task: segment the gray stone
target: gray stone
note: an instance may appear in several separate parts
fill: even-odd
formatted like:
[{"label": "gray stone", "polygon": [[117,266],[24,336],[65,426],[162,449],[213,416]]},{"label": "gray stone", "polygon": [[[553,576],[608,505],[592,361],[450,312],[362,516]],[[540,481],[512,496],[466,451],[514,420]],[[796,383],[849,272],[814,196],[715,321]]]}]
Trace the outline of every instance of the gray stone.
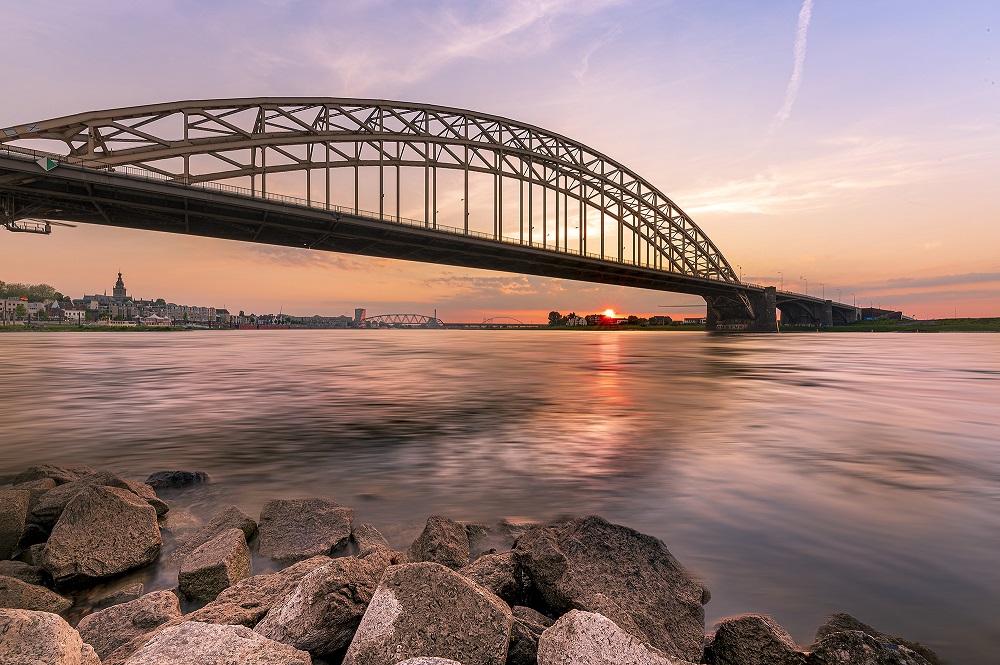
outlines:
[{"label": "gray stone", "polygon": [[4,665],[102,665],[93,648],[83,642],[78,632],[58,615],[46,612],[6,609],[0,609],[0,662]]},{"label": "gray stone", "polygon": [[434,562],[456,570],[467,566],[470,561],[470,548],[468,534],[465,527],[456,521],[440,516],[431,516],[427,521],[424,529],[410,547],[407,555],[411,562]]},{"label": "gray stone", "polygon": [[135,582],[107,592],[95,599],[95,604],[106,607],[135,600],[143,596],[144,586],[141,582]]},{"label": "gray stone", "polygon": [[42,565],[59,585],[107,578],[147,564],[154,560],[159,552],[162,542],[154,508],[128,490],[104,486],[92,486],[75,495],[62,512],[42,553]]},{"label": "gray stone", "polygon": [[861,621],[847,613],[835,613],[827,617],[825,623],[818,628],[816,635],[816,644],[826,636],[837,632],[854,631],[861,631],[871,636],[880,642],[903,646],[919,654],[932,665],[941,665],[941,661],[934,651],[919,643],[899,637],[884,633]]},{"label": "gray stone", "polygon": [[50,530],[58,520],[62,512],[72,499],[82,491],[95,487],[111,487],[126,490],[153,506],[157,515],[165,514],[167,510],[166,504],[157,498],[151,488],[141,483],[134,483],[108,471],[98,471],[61,485],[43,494],[29,514],[28,522],[46,530]]},{"label": "gray stone", "polygon": [[463,664],[453,660],[443,658],[431,657],[417,657],[415,658],[410,658],[397,664],[398,665],[461,665]]},{"label": "gray stone", "polygon": [[805,658],[789,633],[769,616],[748,614],[723,620],[716,629],[711,648],[712,662],[716,665],[804,665]]},{"label": "gray stone", "polygon": [[364,558],[348,557],[335,559],[330,563],[311,572],[301,579],[293,591],[280,603],[270,610],[254,630],[268,638],[305,650],[316,657],[331,657],[349,644],[389,563],[389,558],[375,552]]},{"label": "gray stone", "polygon": [[24,483],[46,478],[50,478],[60,485],[77,480],[85,476],[96,472],[93,468],[85,466],[81,467],[62,467],[51,465],[38,465],[30,468],[16,475],[11,481],[15,484]]},{"label": "gray stone", "polygon": [[347,545],[351,534],[351,525],[354,515],[352,510],[324,498],[290,500],[282,499],[269,501],[262,509],[258,526],[259,538],[259,550],[262,555],[284,562],[296,561],[319,555],[327,555],[338,549]]},{"label": "gray stone", "polygon": [[90,644],[101,658],[105,658],[117,648],[167,622],[182,616],[178,597],[171,591],[165,590],[150,593],[129,602],[122,603],[88,615],[79,622],[77,629],[84,641]]},{"label": "gray stone", "polygon": [[219,665],[312,665],[310,654],[267,639],[243,626],[223,625],[187,621],[162,631],[126,661],[127,665]]},{"label": "gray stone", "polygon": [[820,639],[808,656],[806,662],[810,665],[928,665],[928,661],[918,654],[906,647],[888,642],[881,642],[874,637],[862,631],[843,631],[831,633]]},{"label": "gray stone", "polygon": [[184,621],[193,621],[217,624],[228,624],[252,627],[258,623],[270,609],[280,602],[290,593],[301,578],[313,570],[330,562],[330,557],[318,556],[295,564],[275,573],[251,576],[223,591],[215,600],[183,617],[171,621],[121,646],[103,660],[104,665],[121,665],[136,651],[160,631]]},{"label": "gray stone", "polygon": [[210,481],[210,477],[206,472],[200,471],[161,471],[151,474],[144,483],[156,489],[178,489],[206,483]]},{"label": "gray stone", "polygon": [[41,567],[41,555],[45,545],[44,542],[31,545],[21,551],[16,558],[16,560],[29,565],[37,567]]},{"label": "gray stone", "polygon": [[250,553],[243,530],[234,528],[224,531],[198,547],[182,561],[179,573],[179,589],[189,599],[204,602],[214,600],[220,592],[250,575],[251,569]]},{"label": "gray stone", "polygon": [[9,559],[12,555],[23,534],[31,495],[28,490],[0,490],[0,559]]},{"label": "gray stone", "polygon": [[701,657],[704,632],[704,613],[702,602],[707,596],[704,585],[691,577],[660,540],[594,516],[531,528],[519,538],[513,551],[541,596],[556,615],[575,609],[590,611],[596,607],[608,608],[611,604],[629,617],[639,630],[635,637],[650,644],[670,657],[697,662]]},{"label": "gray stone", "polygon": [[353,528],[351,535],[351,542],[356,551],[358,556],[363,556],[374,551],[383,550],[392,550],[387,540],[372,524],[362,524]]},{"label": "gray stone", "polygon": [[482,555],[472,563],[458,570],[459,573],[494,593],[511,606],[523,604],[525,600],[525,585],[523,572],[519,562],[513,553],[509,551],[501,553]]},{"label": "gray stone", "polygon": [[21,561],[9,560],[0,561],[0,576],[12,577],[34,585],[42,585],[45,581],[45,576],[42,569]]},{"label": "gray stone", "polygon": [[72,606],[72,601],[57,594],[44,587],[28,583],[16,578],[0,576],[0,607],[5,608],[60,613]]},{"label": "gray stone", "polygon": [[257,532],[257,524],[255,520],[235,505],[230,505],[218,511],[208,523],[191,536],[181,539],[175,549],[171,554],[171,559],[181,559],[191,553],[198,547],[225,531],[234,528],[240,529],[244,534],[245,538],[248,543]]},{"label": "gray stone", "polygon": [[537,661],[538,642],[543,631],[553,624],[552,620],[533,609],[522,606],[516,606],[511,609],[514,619],[507,659],[507,665],[535,665]]},{"label": "gray stone", "polygon": [[666,657],[656,649],[644,644],[617,626],[614,622],[600,614],[571,610],[543,632],[539,640],[537,660],[538,665],[593,665],[597,664],[620,665],[679,665],[685,661]]},{"label": "gray stone", "polygon": [[15,485],[10,489],[19,490],[25,490],[29,492],[28,513],[32,511],[42,496],[51,489],[55,488],[58,484],[53,478],[41,478],[36,480],[26,482]]},{"label": "gray stone", "polygon": [[439,564],[429,562],[405,564],[388,568],[365,613],[343,661],[343,665],[393,665],[408,658],[430,655],[478,665],[501,665],[505,663],[513,619],[510,609],[496,596],[462,576]]}]

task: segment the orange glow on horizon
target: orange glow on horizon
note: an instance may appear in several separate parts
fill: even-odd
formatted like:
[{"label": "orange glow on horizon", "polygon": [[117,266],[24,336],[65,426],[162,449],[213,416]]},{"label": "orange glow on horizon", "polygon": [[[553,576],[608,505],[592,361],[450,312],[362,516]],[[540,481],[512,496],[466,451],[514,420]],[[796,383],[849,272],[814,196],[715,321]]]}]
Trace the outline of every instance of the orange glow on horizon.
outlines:
[{"label": "orange glow on horizon", "polygon": [[616,317],[616,314],[614,310],[610,308],[608,308],[603,312],[604,316],[611,318]]}]

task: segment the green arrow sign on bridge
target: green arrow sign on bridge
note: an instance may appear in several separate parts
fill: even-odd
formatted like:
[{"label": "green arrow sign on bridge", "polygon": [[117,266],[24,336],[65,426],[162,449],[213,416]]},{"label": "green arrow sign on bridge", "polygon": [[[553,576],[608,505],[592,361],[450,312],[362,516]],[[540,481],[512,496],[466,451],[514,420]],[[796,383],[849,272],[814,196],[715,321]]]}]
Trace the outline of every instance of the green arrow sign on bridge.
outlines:
[{"label": "green arrow sign on bridge", "polygon": [[56,161],[48,157],[41,157],[35,161],[46,171],[50,171],[54,169],[58,164]]}]

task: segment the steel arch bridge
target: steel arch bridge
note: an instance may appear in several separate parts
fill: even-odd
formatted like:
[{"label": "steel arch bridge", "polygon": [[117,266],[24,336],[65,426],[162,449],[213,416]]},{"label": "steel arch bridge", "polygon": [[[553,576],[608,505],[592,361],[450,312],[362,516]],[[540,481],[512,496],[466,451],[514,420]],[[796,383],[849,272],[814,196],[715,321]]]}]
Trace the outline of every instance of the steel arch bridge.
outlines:
[{"label": "steel arch bridge", "polygon": [[[259,98],[178,102],[90,112],[0,129],[0,200],[6,226],[33,219],[86,222],[499,270],[698,294],[708,301],[709,315],[734,326],[773,329],[773,294],[768,302],[763,288],[743,284],[710,238],[662,191],[617,161],[575,140],[531,125],[496,116],[447,107],[380,100],[329,98]],[[460,206],[458,221],[448,211]]]},{"label": "steel arch bridge", "polygon": [[361,319],[360,324],[367,326],[394,326],[417,327],[444,327],[444,323],[441,319],[424,315],[414,314],[387,314],[383,315],[378,315]]}]

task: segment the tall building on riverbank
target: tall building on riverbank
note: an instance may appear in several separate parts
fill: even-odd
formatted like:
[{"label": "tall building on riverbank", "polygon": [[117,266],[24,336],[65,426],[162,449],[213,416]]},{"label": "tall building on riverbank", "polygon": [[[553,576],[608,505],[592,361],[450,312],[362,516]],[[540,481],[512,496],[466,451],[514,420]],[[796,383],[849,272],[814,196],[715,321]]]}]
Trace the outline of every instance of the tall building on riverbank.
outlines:
[{"label": "tall building on riverbank", "polygon": [[123,273],[119,272],[117,281],[113,289],[113,297],[117,299],[122,299],[126,298],[127,294],[125,286],[123,282],[122,274]]}]

